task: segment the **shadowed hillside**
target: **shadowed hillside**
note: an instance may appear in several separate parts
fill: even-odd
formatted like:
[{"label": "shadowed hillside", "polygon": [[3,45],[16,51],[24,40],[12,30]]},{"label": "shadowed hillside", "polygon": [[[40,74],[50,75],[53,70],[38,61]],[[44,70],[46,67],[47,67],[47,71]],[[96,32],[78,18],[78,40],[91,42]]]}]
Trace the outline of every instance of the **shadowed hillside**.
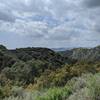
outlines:
[{"label": "shadowed hillside", "polygon": [[59,54],[50,49],[46,48],[19,48],[21,49],[12,50],[8,50],[12,53],[15,54],[18,58],[19,59],[25,62],[33,59],[38,60],[36,59],[41,60],[42,60],[49,61],[47,62],[54,64],[52,65],[58,66],[65,63],[65,61],[64,57],[63,57]]}]

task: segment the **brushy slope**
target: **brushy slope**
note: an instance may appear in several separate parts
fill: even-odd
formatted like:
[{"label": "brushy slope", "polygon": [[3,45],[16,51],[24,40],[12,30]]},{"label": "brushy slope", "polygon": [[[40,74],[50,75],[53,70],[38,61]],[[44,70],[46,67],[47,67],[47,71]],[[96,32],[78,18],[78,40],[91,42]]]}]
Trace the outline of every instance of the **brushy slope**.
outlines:
[{"label": "brushy slope", "polygon": [[[6,99],[3,100],[100,100],[100,73],[98,73],[94,75],[92,74],[85,74],[78,78],[76,78],[76,77],[67,82],[67,84],[63,87],[55,87],[47,89],[45,89],[41,91],[37,91],[29,92],[29,93],[24,91],[23,89],[24,92],[22,93],[20,89],[20,91],[22,94],[18,94],[16,97],[12,96]],[[13,91],[16,92],[16,91],[17,90]]]}]

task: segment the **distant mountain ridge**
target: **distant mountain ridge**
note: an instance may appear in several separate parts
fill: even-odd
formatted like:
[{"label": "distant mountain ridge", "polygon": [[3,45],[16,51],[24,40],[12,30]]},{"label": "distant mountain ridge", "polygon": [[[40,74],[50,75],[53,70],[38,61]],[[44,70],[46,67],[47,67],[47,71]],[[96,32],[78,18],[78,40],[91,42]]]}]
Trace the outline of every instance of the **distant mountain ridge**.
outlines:
[{"label": "distant mountain ridge", "polygon": [[55,51],[60,51],[71,50],[73,48],[50,48]]}]

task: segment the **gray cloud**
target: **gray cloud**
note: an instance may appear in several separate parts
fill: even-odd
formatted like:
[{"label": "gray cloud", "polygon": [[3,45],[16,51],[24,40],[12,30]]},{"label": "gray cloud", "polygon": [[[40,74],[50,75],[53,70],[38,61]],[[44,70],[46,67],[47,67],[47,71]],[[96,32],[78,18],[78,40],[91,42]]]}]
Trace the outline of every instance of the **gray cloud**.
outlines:
[{"label": "gray cloud", "polygon": [[13,15],[12,17],[10,12],[6,12],[0,11],[0,20],[13,22],[14,20],[15,22],[15,17]]},{"label": "gray cloud", "polygon": [[86,6],[91,8],[94,7],[100,7],[100,0],[86,0],[85,3]]},{"label": "gray cloud", "polygon": [[11,9],[9,9],[9,7],[1,2],[0,3],[0,20],[7,21],[11,21],[12,23],[15,19],[15,17],[12,13]]}]

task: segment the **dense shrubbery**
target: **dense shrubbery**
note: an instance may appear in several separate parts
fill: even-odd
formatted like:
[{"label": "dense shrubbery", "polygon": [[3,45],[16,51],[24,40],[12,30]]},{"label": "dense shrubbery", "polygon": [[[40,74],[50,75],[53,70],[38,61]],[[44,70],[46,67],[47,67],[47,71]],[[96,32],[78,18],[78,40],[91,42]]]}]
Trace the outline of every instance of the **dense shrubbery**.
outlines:
[{"label": "dense shrubbery", "polygon": [[35,91],[31,92],[31,93],[24,90],[22,92],[22,88],[21,90],[17,88],[17,91],[15,89],[15,93],[18,93],[16,92],[21,93],[16,95],[18,96],[13,97],[15,96],[13,95],[10,97],[3,100],[100,100],[100,73],[99,73],[94,75],[92,74],[83,74],[81,77],[77,78],[76,77],[71,79],[71,80],[67,82],[67,84],[63,87],[54,87],[47,89],[45,89],[41,91]]},{"label": "dense shrubbery", "polygon": [[69,80],[74,77],[78,77],[82,75],[83,73],[86,74],[84,73],[88,74],[86,73],[92,73],[94,74],[100,72],[99,67],[100,69],[99,63],[95,64],[85,63],[81,62],[79,64],[79,62],[73,65],[63,65],[62,67],[55,70],[49,70],[49,69],[44,71],[41,75],[40,77],[35,78],[35,80],[34,84],[31,88],[33,87],[33,89],[37,88],[35,89],[47,87],[48,89],[48,87],[57,86],[64,86],[68,80]]}]

